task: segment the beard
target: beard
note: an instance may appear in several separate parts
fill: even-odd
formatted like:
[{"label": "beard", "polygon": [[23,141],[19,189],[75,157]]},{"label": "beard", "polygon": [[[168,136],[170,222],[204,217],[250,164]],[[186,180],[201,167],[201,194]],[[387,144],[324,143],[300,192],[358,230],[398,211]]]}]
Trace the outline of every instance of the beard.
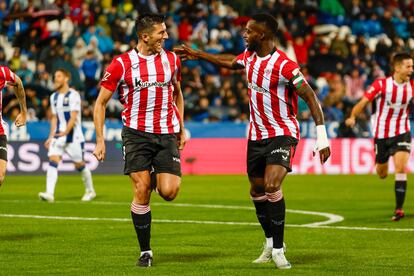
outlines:
[{"label": "beard", "polygon": [[62,84],[55,84],[54,87],[56,91],[61,89],[64,85]]},{"label": "beard", "polygon": [[258,43],[257,43],[253,41],[249,43],[247,47],[247,50],[250,51],[256,51],[258,48]]}]

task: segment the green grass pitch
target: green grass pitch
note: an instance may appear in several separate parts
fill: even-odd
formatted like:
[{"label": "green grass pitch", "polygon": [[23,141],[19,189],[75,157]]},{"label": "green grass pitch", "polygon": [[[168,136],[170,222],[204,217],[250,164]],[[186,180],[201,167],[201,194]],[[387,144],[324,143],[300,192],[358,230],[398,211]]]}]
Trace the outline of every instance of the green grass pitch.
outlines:
[{"label": "green grass pitch", "polygon": [[[263,234],[256,220],[249,197],[249,185],[246,176],[184,176],[179,196],[172,202],[165,202],[156,194],[152,194],[152,247],[154,254],[154,266],[149,269],[134,267],[139,252],[135,234],[130,218],[131,187],[127,176],[93,176],[98,197],[91,203],[79,202],[84,190],[79,176],[60,174],[55,196],[55,204],[38,201],[37,193],[44,190],[45,176],[7,176],[4,186],[0,188],[0,275],[40,274],[91,275],[273,275],[277,273],[317,275],[345,274],[350,275],[414,275],[414,193],[410,181],[414,182],[414,177],[410,174],[405,208],[407,216],[399,222],[390,222],[394,206],[393,175],[383,181],[372,175],[324,176],[304,175],[289,175],[285,180],[283,189],[288,210],[286,219],[285,240],[288,250],[286,256],[293,266],[290,271],[276,270],[273,264],[254,264],[250,263],[261,253]],[[322,226],[308,227],[303,225],[326,221],[327,217],[315,214],[305,214],[296,210],[328,213],[344,217],[343,221]]]}]

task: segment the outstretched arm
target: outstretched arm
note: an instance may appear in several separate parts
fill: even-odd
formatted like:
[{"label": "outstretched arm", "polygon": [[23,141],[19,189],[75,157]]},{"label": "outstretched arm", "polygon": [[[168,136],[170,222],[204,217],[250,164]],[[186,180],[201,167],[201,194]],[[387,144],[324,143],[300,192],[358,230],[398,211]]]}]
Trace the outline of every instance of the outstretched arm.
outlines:
[{"label": "outstretched arm", "polygon": [[363,111],[365,107],[370,101],[367,97],[364,96],[352,109],[350,117],[347,119],[346,119],[345,123],[348,127],[352,127],[354,126],[356,121],[356,117]]},{"label": "outstretched arm", "polygon": [[105,114],[106,106],[108,102],[112,96],[112,92],[102,86],[99,94],[95,104],[93,116],[95,129],[96,133],[96,147],[93,154],[97,159],[99,161],[103,161],[105,158],[105,147],[103,131],[105,119]]},{"label": "outstretched arm", "polygon": [[7,84],[13,86],[14,88],[14,92],[18,100],[20,107],[20,112],[16,118],[15,123],[16,126],[18,127],[22,126],[26,124],[26,120],[27,108],[26,104],[25,91],[21,80],[17,75],[13,75],[15,76],[15,81],[13,82],[8,81]]},{"label": "outstretched arm", "polygon": [[330,155],[330,149],[324,124],[324,119],[322,109],[317,98],[315,93],[311,87],[307,83],[303,83],[300,88],[297,88],[297,92],[300,97],[306,102],[310,110],[316,125],[317,137],[316,146],[316,150],[319,151],[321,163],[325,163],[328,159]]},{"label": "outstretched arm", "polygon": [[182,60],[191,59],[189,60],[198,59],[202,59],[210,62],[216,65],[230,69],[240,69],[245,68],[236,62],[236,56],[229,54],[212,54],[199,50],[195,50],[185,45],[183,45],[174,48],[174,52],[178,54]]}]

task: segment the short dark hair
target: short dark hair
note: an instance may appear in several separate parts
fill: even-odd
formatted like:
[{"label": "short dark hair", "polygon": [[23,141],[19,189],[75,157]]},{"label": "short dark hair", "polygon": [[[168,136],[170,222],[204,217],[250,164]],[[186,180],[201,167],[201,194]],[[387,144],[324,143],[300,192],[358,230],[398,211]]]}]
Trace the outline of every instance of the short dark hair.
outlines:
[{"label": "short dark hair", "polygon": [[412,55],[410,53],[406,52],[400,52],[395,54],[392,59],[392,65],[393,67],[398,64],[402,62],[404,60],[409,59],[413,59]]},{"label": "short dark hair", "polygon": [[277,35],[278,27],[278,23],[276,19],[276,18],[269,14],[265,13],[260,13],[252,16],[252,19],[257,22],[265,25],[266,28],[271,31],[272,34],[275,38]]},{"label": "short dark hair", "polygon": [[165,22],[165,16],[160,14],[144,13],[137,18],[135,24],[135,28],[138,35],[139,36],[145,31],[152,31],[153,26],[156,24],[160,24]]},{"label": "short dark hair", "polygon": [[54,72],[58,72],[58,71],[63,73],[66,77],[70,79],[71,77],[71,73],[67,70],[63,68],[59,68]]}]

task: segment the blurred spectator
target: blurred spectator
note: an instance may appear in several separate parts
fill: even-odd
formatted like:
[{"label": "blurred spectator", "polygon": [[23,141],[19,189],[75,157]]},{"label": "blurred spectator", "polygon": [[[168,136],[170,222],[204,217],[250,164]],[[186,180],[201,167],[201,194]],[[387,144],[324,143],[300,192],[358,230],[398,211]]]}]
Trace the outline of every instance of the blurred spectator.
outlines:
[{"label": "blurred spectator", "polygon": [[28,117],[28,121],[38,121],[38,118],[36,114],[37,110],[39,110],[41,102],[41,100],[37,97],[36,90],[32,87],[27,85],[25,90],[26,92],[26,99],[28,112],[29,116]]},{"label": "blurred spectator", "polygon": [[0,65],[7,65],[6,56],[3,50],[1,48],[0,50]]},{"label": "blurred spectator", "polygon": [[350,103],[354,104],[362,98],[364,94],[365,90],[365,83],[367,79],[367,78],[366,74],[360,74],[360,72],[358,68],[353,68],[350,73],[344,76],[345,88],[346,88],[345,93],[346,101],[347,99]]},{"label": "blurred spectator", "polygon": [[20,48],[15,48],[13,54],[13,55],[9,62],[10,64],[10,69],[15,72],[20,69],[21,65],[21,55]]},{"label": "blurred spectator", "polygon": [[101,71],[101,66],[96,56],[94,51],[90,49],[87,52],[85,58],[81,61],[80,66],[80,72],[81,80],[84,81],[85,87],[85,95],[86,99],[91,100],[96,98],[98,92],[96,86],[100,77]]},{"label": "blurred spectator", "polygon": [[303,36],[298,35],[294,39],[286,29],[284,33],[286,40],[293,44],[291,45],[293,46],[296,57],[297,63],[300,65],[306,65],[308,61],[308,52],[310,47],[313,43],[314,39],[314,34],[308,34],[304,39]]},{"label": "blurred spectator", "polygon": [[342,100],[345,94],[345,87],[341,75],[335,73],[330,80],[328,80],[329,85],[330,89],[327,96],[324,98],[323,105],[323,109],[325,116],[325,121],[340,121],[340,122],[344,120],[344,116],[343,111],[344,105]]},{"label": "blurred spectator", "polygon": [[30,83],[32,82],[33,77],[33,73],[28,67],[27,62],[28,62],[27,58],[22,58],[20,67],[16,72],[17,75],[21,78],[22,82],[25,86]]},{"label": "blurred spectator", "polygon": [[198,121],[203,121],[205,122],[209,120],[209,115],[210,117],[209,110],[209,101],[207,97],[203,97],[201,98],[200,98],[198,103],[195,107],[193,113],[193,120]]},{"label": "blurred spectator", "polygon": [[192,26],[190,23],[188,18],[186,17],[184,17],[181,22],[178,26],[178,37],[180,41],[188,41],[192,33]]}]

